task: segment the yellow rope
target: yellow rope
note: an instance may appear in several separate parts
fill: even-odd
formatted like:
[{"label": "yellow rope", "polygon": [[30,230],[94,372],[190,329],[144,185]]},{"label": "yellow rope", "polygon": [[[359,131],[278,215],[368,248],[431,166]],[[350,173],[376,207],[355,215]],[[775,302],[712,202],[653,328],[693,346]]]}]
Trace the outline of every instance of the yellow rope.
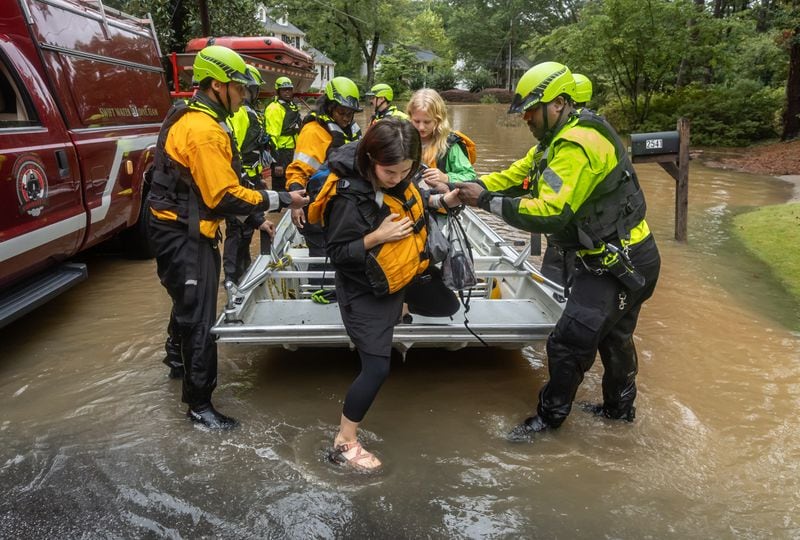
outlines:
[{"label": "yellow rope", "polygon": [[[267,281],[267,287],[271,300],[275,300],[276,296],[278,296],[284,299],[289,299],[291,290],[287,286],[286,280],[282,278],[280,280],[280,285],[274,278],[269,277]],[[272,270],[278,271],[283,270],[292,266],[293,262],[291,255],[287,254],[277,260],[268,263],[267,267]]]}]

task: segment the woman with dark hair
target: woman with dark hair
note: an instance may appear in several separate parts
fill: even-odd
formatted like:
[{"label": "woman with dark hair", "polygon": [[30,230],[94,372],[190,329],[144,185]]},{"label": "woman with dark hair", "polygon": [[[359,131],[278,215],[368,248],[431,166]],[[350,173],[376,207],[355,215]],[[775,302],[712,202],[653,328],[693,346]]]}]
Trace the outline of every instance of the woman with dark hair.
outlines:
[{"label": "woman with dark hair", "polygon": [[443,284],[439,270],[429,263],[426,249],[427,229],[426,208],[448,208],[458,206],[458,189],[444,194],[433,194],[418,188],[415,178],[420,170],[421,145],[418,132],[408,121],[388,117],[371,127],[360,142],[343,146],[329,156],[331,173],[309,212],[309,221],[322,224],[329,257],[336,270],[336,292],[341,315],[348,335],[358,350],[363,368],[347,392],[331,458],[334,462],[362,470],[374,470],[382,464],[373,454],[365,450],[357,440],[357,429],[389,373],[394,326],[400,321],[404,300],[410,312],[430,317],[447,317],[458,311],[459,303],[454,293]]}]

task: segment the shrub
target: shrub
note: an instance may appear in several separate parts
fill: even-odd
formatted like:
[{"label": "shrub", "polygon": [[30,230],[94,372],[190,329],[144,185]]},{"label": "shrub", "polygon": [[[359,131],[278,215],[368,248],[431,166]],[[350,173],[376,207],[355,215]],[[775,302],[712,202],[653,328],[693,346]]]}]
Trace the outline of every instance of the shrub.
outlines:
[{"label": "shrub", "polygon": [[429,76],[428,85],[438,91],[448,90],[454,88],[456,84],[456,78],[452,68],[438,68]]},{"label": "shrub", "polygon": [[493,82],[492,74],[485,67],[479,67],[476,69],[471,69],[468,67],[462,70],[461,70],[459,74],[470,92],[479,92],[489,87]]},{"label": "shrub", "polygon": [[511,103],[514,93],[510,91],[503,88],[486,88],[480,93],[482,101],[484,96],[491,97],[494,101],[489,102],[496,103]]},{"label": "shrub", "polygon": [[480,97],[480,103],[485,104],[494,104],[499,103],[497,99],[494,95],[490,94],[481,94]]},{"label": "shrub", "polygon": [[454,89],[450,89],[439,92],[443,99],[448,102],[459,103],[475,103],[479,102],[480,98],[479,94],[469,92],[464,90]]},{"label": "shrub", "polygon": [[707,86],[691,85],[674,92],[653,95],[647,119],[639,125],[634,124],[619,104],[615,103],[602,107],[601,111],[616,128],[623,132],[637,131],[642,132],[674,130],[679,116],[687,117],[691,122],[691,140],[693,145],[710,146],[743,146],[758,141],[773,138],[777,135],[777,120],[782,104],[783,90],[762,86],[759,82],[743,80],[732,86],[718,85]]}]

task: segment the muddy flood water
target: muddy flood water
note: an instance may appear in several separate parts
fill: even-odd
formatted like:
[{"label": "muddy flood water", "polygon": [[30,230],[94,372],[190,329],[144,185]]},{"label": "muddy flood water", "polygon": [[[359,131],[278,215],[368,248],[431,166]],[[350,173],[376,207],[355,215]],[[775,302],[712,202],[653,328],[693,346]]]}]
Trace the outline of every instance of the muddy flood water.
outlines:
[{"label": "muddy flood water", "polygon": [[[392,373],[364,422],[364,439],[387,465],[381,475],[367,476],[343,472],[322,460],[337,427],[343,394],[359,368],[355,352],[332,350],[275,351],[252,346],[221,345],[217,407],[242,421],[241,428],[217,435],[192,426],[180,401],[180,383],[168,379],[161,363],[169,300],[156,278],[154,261],[134,261],[107,250],[88,254],[89,280],[0,332],[0,538],[800,538],[800,311],[763,266],[748,256],[729,234],[731,216],[754,207],[784,202],[792,196],[792,186],[772,178],[711,169],[691,163],[689,242],[677,244],[673,238],[674,181],[656,165],[636,166],[648,198],[648,220],[661,250],[664,265],[656,293],[643,309],[636,335],[640,364],[637,419],[631,424],[612,423],[575,410],[562,428],[521,446],[506,442],[503,435],[535,408],[537,392],[546,379],[546,359],[540,350],[412,350],[404,361],[393,359]],[[523,124],[508,121],[503,106],[452,106],[455,127],[471,135],[479,146],[478,172],[497,170],[523,155],[534,142]],[[602,369],[598,360],[579,390],[578,400],[600,400]],[[502,227],[509,238],[520,233]]]}]

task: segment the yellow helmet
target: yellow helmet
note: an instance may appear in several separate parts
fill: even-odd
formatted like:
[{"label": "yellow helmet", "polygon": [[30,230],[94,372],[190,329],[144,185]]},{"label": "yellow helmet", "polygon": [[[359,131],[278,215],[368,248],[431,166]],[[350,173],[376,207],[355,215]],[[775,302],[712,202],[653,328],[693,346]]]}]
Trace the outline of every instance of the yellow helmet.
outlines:
[{"label": "yellow helmet", "polygon": [[335,77],[325,85],[325,94],[329,101],[335,102],[342,106],[355,111],[359,111],[363,110],[359,104],[360,94],[358,88],[354,82],[348,78],[344,77]]},{"label": "yellow helmet", "polygon": [[575,90],[571,96],[576,103],[585,103],[591,100],[593,89],[591,80],[587,77],[585,75],[574,73],[573,76],[575,83]]},{"label": "yellow helmet", "polygon": [[276,79],[275,84],[275,89],[278,90],[288,88],[293,90],[293,84],[290,78],[285,76],[281,76]]},{"label": "yellow helmet", "polygon": [[575,88],[575,83],[572,73],[565,65],[555,62],[543,62],[532,67],[521,77],[517,85],[515,95],[509,110],[510,113],[522,113],[540,103],[548,103],[560,95],[565,94],[572,96]]},{"label": "yellow helmet", "polygon": [[209,77],[223,83],[227,83],[232,81],[248,85],[253,83],[252,77],[248,71],[245,62],[238,53],[224,46],[212,45],[204,48],[196,54],[193,64],[193,79],[199,83]]},{"label": "yellow helmet", "polygon": [[373,86],[370,91],[366,93],[366,96],[371,97],[384,97],[388,101],[393,101],[393,91],[391,87],[387,84],[383,83],[378,83]]}]

